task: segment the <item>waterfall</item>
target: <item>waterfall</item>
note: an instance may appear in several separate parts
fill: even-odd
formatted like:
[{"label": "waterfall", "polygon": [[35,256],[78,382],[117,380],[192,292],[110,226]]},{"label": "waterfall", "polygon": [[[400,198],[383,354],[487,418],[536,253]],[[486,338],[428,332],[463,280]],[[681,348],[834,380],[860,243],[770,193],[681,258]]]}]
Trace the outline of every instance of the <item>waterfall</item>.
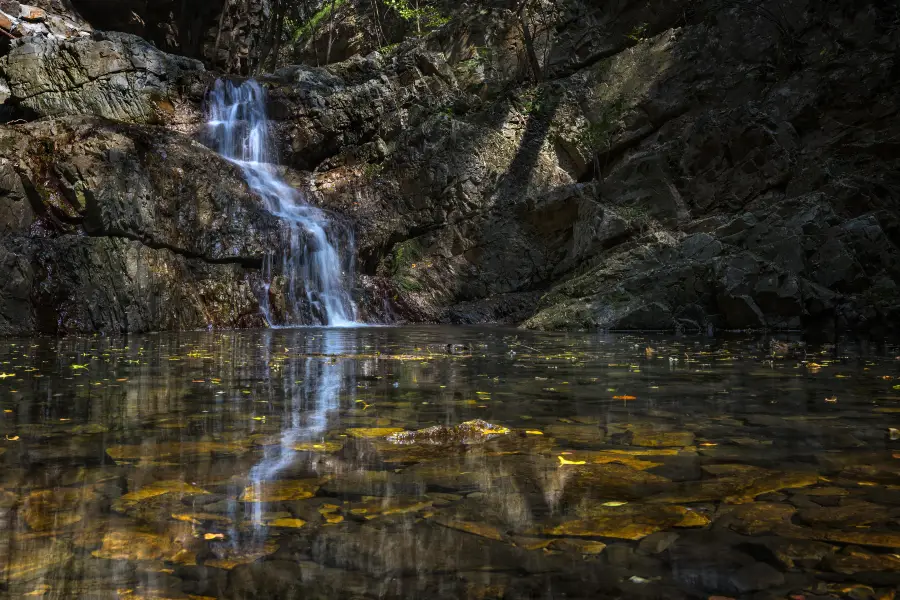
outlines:
[{"label": "waterfall", "polygon": [[277,319],[270,300],[270,289],[276,276],[280,276],[279,289],[285,289],[285,307],[279,307],[278,314],[283,313],[282,325],[311,325],[346,326],[354,324],[357,317],[355,305],[348,290],[348,281],[352,281],[355,245],[351,230],[329,217],[327,213],[307,203],[301,193],[286,183],[277,172],[269,123],[266,112],[266,93],[256,81],[249,80],[236,87],[231,81],[218,80],[208,99],[208,126],[218,151],[222,156],[239,165],[250,188],[263,199],[267,210],[285,223],[288,231],[285,249],[279,261],[269,257],[265,266],[265,285],[260,294],[260,306],[270,326],[276,326]]}]

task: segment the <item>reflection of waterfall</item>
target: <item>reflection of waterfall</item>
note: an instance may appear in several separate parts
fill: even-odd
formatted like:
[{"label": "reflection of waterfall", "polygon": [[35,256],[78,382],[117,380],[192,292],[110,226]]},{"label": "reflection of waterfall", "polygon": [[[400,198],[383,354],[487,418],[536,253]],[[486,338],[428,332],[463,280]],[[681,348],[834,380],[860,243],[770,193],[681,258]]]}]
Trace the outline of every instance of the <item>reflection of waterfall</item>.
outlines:
[{"label": "reflection of waterfall", "polygon": [[[300,193],[291,187],[277,175],[270,156],[271,144],[266,108],[266,94],[257,82],[250,80],[236,87],[232,83],[219,80],[209,96],[209,125],[220,154],[241,166],[248,184],[264,201],[268,210],[286,223],[289,231],[287,247],[280,265],[267,262],[266,285],[259,301],[270,325],[276,318],[268,295],[273,275],[283,275],[286,303],[276,311],[284,314],[281,320],[286,324],[321,324],[335,326],[352,324],[356,319],[356,307],[346,287],[353,275],[354,239],[349,229],[330,219],[323,211],[306,203]],[[338,252],[336,245],[342,249],[343,256]]]},{"label": "reflection of waterfall", "polygon": [[[299,454],[293,449],[298,443],[306,441],[321,441],[327,432],[328,416],[337,412],[344,383],[344,362],[333,362],[326,356],[340,354],[346,351],[344,334],[342,330],[324,329],[318,334],[306,337],[307,347],[301,350],[305,354],[327,355],[324,357],[309,357],[301,361],[286,364],[279,382],[284,388],[283,424],[279,444],[265,447],[263,458],[249,472],[250,483],[259,495],[263,483],[277,479],[280,473],[296,462]],[[260,523],[264,505],[261,501],[254,506],[254,523]],[[264,340],[264,348],[273,344],[271,338]]]}]

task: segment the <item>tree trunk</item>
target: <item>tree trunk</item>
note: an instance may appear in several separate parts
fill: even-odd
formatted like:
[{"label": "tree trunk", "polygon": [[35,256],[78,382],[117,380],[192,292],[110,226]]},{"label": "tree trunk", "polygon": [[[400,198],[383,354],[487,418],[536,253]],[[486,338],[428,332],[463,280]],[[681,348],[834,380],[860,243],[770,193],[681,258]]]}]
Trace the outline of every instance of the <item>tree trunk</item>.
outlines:
[{"label": "tree trunk", "polygon": [[535,48],[531,27],[528,20],[528,8],[531,3],[531,0],[524,0],[520,6],[518,13],[520,24],[522,29],[527,59],[529,63],[533,76],[535,82],[540,82],[542,78],[542,71],[538,57]]},{"label": "tree trunk", "polygon": [[331,53],[332,49],[334,31],[335,13],[335,0],[331,0],[331,8],[329,18],[329,29],[328,42],[326,54],[326,59],[325,64],[330,64]]}]

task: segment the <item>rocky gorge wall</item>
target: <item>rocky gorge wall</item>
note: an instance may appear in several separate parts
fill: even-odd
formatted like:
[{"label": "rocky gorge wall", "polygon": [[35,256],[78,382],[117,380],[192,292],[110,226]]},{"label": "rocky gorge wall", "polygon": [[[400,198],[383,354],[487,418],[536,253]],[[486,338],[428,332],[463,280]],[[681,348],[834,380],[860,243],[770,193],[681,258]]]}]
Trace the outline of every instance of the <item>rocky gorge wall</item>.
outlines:
[{"label": "rocky gorge wall", "polygon": [[[888,2],[622,1],[597,6],[572,1],[547,5],[551,21],[538,41],[541,81],[534,83],[513,1],[459,7],[447,24],[420,38],[324,67],[290,66],[264,76],[286,176],[320,205],[354,222],[361,271],[358,294],[368,320],[518,323],[541,329],[807,328],[895,331],[898,319],[900,144],[900,13]],[[85,31],[69,38],[45,36],[16,39],[0,62],[4,111],[25,122],[1,126],[0,261],[11,276],[0,282],[0,331],[7,333],[144,330],[261,325],[256,299],[261,255],[277,251],[279,224],[266,214],[232,167],[201,144],[203,92],[218,74],[198,62],[165,53],[132,35]]]}]

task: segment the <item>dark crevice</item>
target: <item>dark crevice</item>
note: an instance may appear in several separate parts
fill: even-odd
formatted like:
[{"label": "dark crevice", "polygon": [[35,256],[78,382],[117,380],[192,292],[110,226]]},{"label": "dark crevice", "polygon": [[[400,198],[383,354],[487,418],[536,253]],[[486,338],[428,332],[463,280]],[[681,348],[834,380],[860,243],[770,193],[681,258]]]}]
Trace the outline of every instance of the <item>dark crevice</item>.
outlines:
[{"label": "dark crevice", "polygon": [[234,257],[212,258],[171,245],[152,240],[126,232],[111,230],[109,231],[85,231],[86,235],[93,238],[101,238],[124,239],[137,242],[149,248],[156,250],[166,250],[190,260],[198,260],[208,264],[234,264],[246,269],[259,270],[263,268],[264,257]]}]

